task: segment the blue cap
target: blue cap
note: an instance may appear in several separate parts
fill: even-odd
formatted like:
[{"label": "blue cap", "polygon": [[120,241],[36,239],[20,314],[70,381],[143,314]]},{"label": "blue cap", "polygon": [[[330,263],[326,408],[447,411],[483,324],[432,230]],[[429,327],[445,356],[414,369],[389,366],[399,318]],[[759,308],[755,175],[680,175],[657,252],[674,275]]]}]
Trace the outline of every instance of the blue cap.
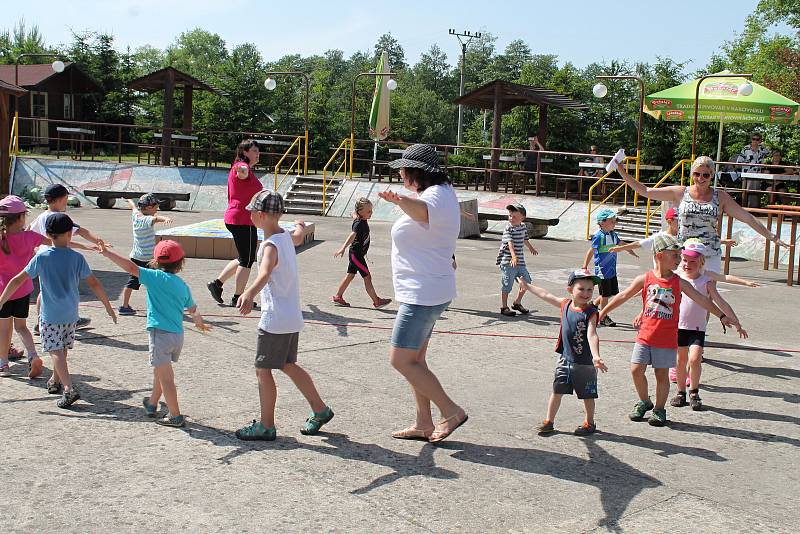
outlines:
[{"label": "blue cap", "polygon": [[616,218],[618,214],[613,210],[608,208],[600,209],[596,215],[596,221],[599,223],[609,219]]}]

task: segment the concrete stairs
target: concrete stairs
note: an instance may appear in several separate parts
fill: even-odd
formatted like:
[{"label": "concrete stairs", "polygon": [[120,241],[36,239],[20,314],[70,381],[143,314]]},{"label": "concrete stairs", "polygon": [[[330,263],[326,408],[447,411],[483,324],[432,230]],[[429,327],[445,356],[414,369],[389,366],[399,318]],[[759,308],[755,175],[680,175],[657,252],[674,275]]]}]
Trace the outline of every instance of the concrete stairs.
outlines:
[{"label": "concrete stairs", "polygon": [[[322,215],[323,199],[323,179],[321,175],[312,175],[302,176],[298,175],[294,178],[285,195],[285,207],[287,213],[314,215]],[[327,184],[325,210],[329,210],[341,187],[343,181],[339,179],[329,180]]]},{"label": "concrete stairs", "polygon": [[[640,240],[646,238],[645,232],[646,214],[646,208],[632,207],[618,209],[616,231],[619,235],[621,240],[627,242]],[[651,235],[660,229],[660,217],[651,215],[650,228]]]}]

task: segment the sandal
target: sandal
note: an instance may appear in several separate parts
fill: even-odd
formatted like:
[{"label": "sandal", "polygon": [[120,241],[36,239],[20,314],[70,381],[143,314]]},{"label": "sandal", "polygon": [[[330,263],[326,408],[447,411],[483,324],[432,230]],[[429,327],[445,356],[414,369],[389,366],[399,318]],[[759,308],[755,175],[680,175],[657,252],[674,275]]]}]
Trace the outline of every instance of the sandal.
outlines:
[{"label": "sandal", "polygon": [[444,425],[451,421],[455,420],[459,415],[463,414],[463,418],[456,423],[453,427],[447,430],[434,430],[429,439],[429,443],[437,443],[449,437],[454,431],[468,421],[468,415],[462,410],[461,410],[448,418],[444,419],[437,424],[437,426]]},{"label": "sandal", "polygon": [[337,296],[333,296],[332,298],[332,302],[336,305],[344,307],[350,307],[350,305],[343,297]]},{"label": "sandal", "polygon": [[501,315],[509,317],[513,317],[516,316],[516,312],[511,310],[507,307],[502,307],[500,310]]},{"label": "sandal", "polygon": [[512,305],[512,309],[518,311],[521,315],[526,315],[530,313],[530,310],[526,308],[520,303],[513,303]]},{"label": "sandal", "polygon": [[431,429],[430,431],[422,430],[412,426],[398,431],[392,432],[390,437],[397,439],[406,440],[429,441],[430,437],[435,429],[436,428]]}]

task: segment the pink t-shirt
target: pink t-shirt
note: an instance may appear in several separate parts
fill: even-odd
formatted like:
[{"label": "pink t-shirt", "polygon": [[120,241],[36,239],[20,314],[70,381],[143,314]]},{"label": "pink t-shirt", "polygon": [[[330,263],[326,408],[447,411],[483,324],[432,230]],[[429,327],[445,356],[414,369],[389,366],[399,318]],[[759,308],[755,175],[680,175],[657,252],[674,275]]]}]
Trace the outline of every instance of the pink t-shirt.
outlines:
[{"label": "pink t-shirt", "polygon": [[[21,272],[27,265],[34,255],[37,247],[42,244],[43,236],[33,231],[25,231],[6,235],[10,251],[10,254],[5,254],[0,248],[0,291],[4,289],[11,279]],[[8,300],[18,299],[29,294],[33,291],[33,282],[29,278]]]},{"label": "pink t-shirt", "polygon": [[[236,162],[231,168],[229,173],[227,185],[228,205],[224,215],[224,221],[227,224],[242,225],[253,225],[250,214],[246,207],[255,194],[262,190],[263,186],[247,164],[243,162]],[[248,177],[243,180],[238,178],[236,174],[236,167],[243,164],[247,165],[248,169]]]}]

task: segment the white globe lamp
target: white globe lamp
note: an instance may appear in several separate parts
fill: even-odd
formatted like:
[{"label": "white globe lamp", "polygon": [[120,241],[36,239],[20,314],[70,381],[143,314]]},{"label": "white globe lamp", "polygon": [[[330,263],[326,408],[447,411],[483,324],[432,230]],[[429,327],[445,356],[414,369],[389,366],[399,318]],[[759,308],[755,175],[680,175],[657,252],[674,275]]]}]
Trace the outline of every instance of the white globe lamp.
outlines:
[{"label": "white globe lamp", "polygon": [[392,79],[389,79],[386,84],[388,90],[393,91],[397,88],[397,84],[396,80]]},{"label": "white globe lamp", "polygon": [[276,86],[277,85],[275,80],[271,78],[267,78],[264,83],[265,88],[270,91],[275,90]]},{"label": "white globe lamp", "polygon": [[52,62],[51,66],[53,70],[57,73],[60,73],[64,71],[65,67],[65,65],[63,61],[59,60],[56,60]]},{"label": "white globe lamp", "polygon": [[751,95],[753,91],[753,86],[752,84],[748,82],[744,82],[738,86],[738,94],[746,97]]},{"label": "white globe lamp", "polygon": [[608,88],[601,82],[593,85],[592,91],[593,95],[597,98],[602,98],[606,96],[608,92]]}]

